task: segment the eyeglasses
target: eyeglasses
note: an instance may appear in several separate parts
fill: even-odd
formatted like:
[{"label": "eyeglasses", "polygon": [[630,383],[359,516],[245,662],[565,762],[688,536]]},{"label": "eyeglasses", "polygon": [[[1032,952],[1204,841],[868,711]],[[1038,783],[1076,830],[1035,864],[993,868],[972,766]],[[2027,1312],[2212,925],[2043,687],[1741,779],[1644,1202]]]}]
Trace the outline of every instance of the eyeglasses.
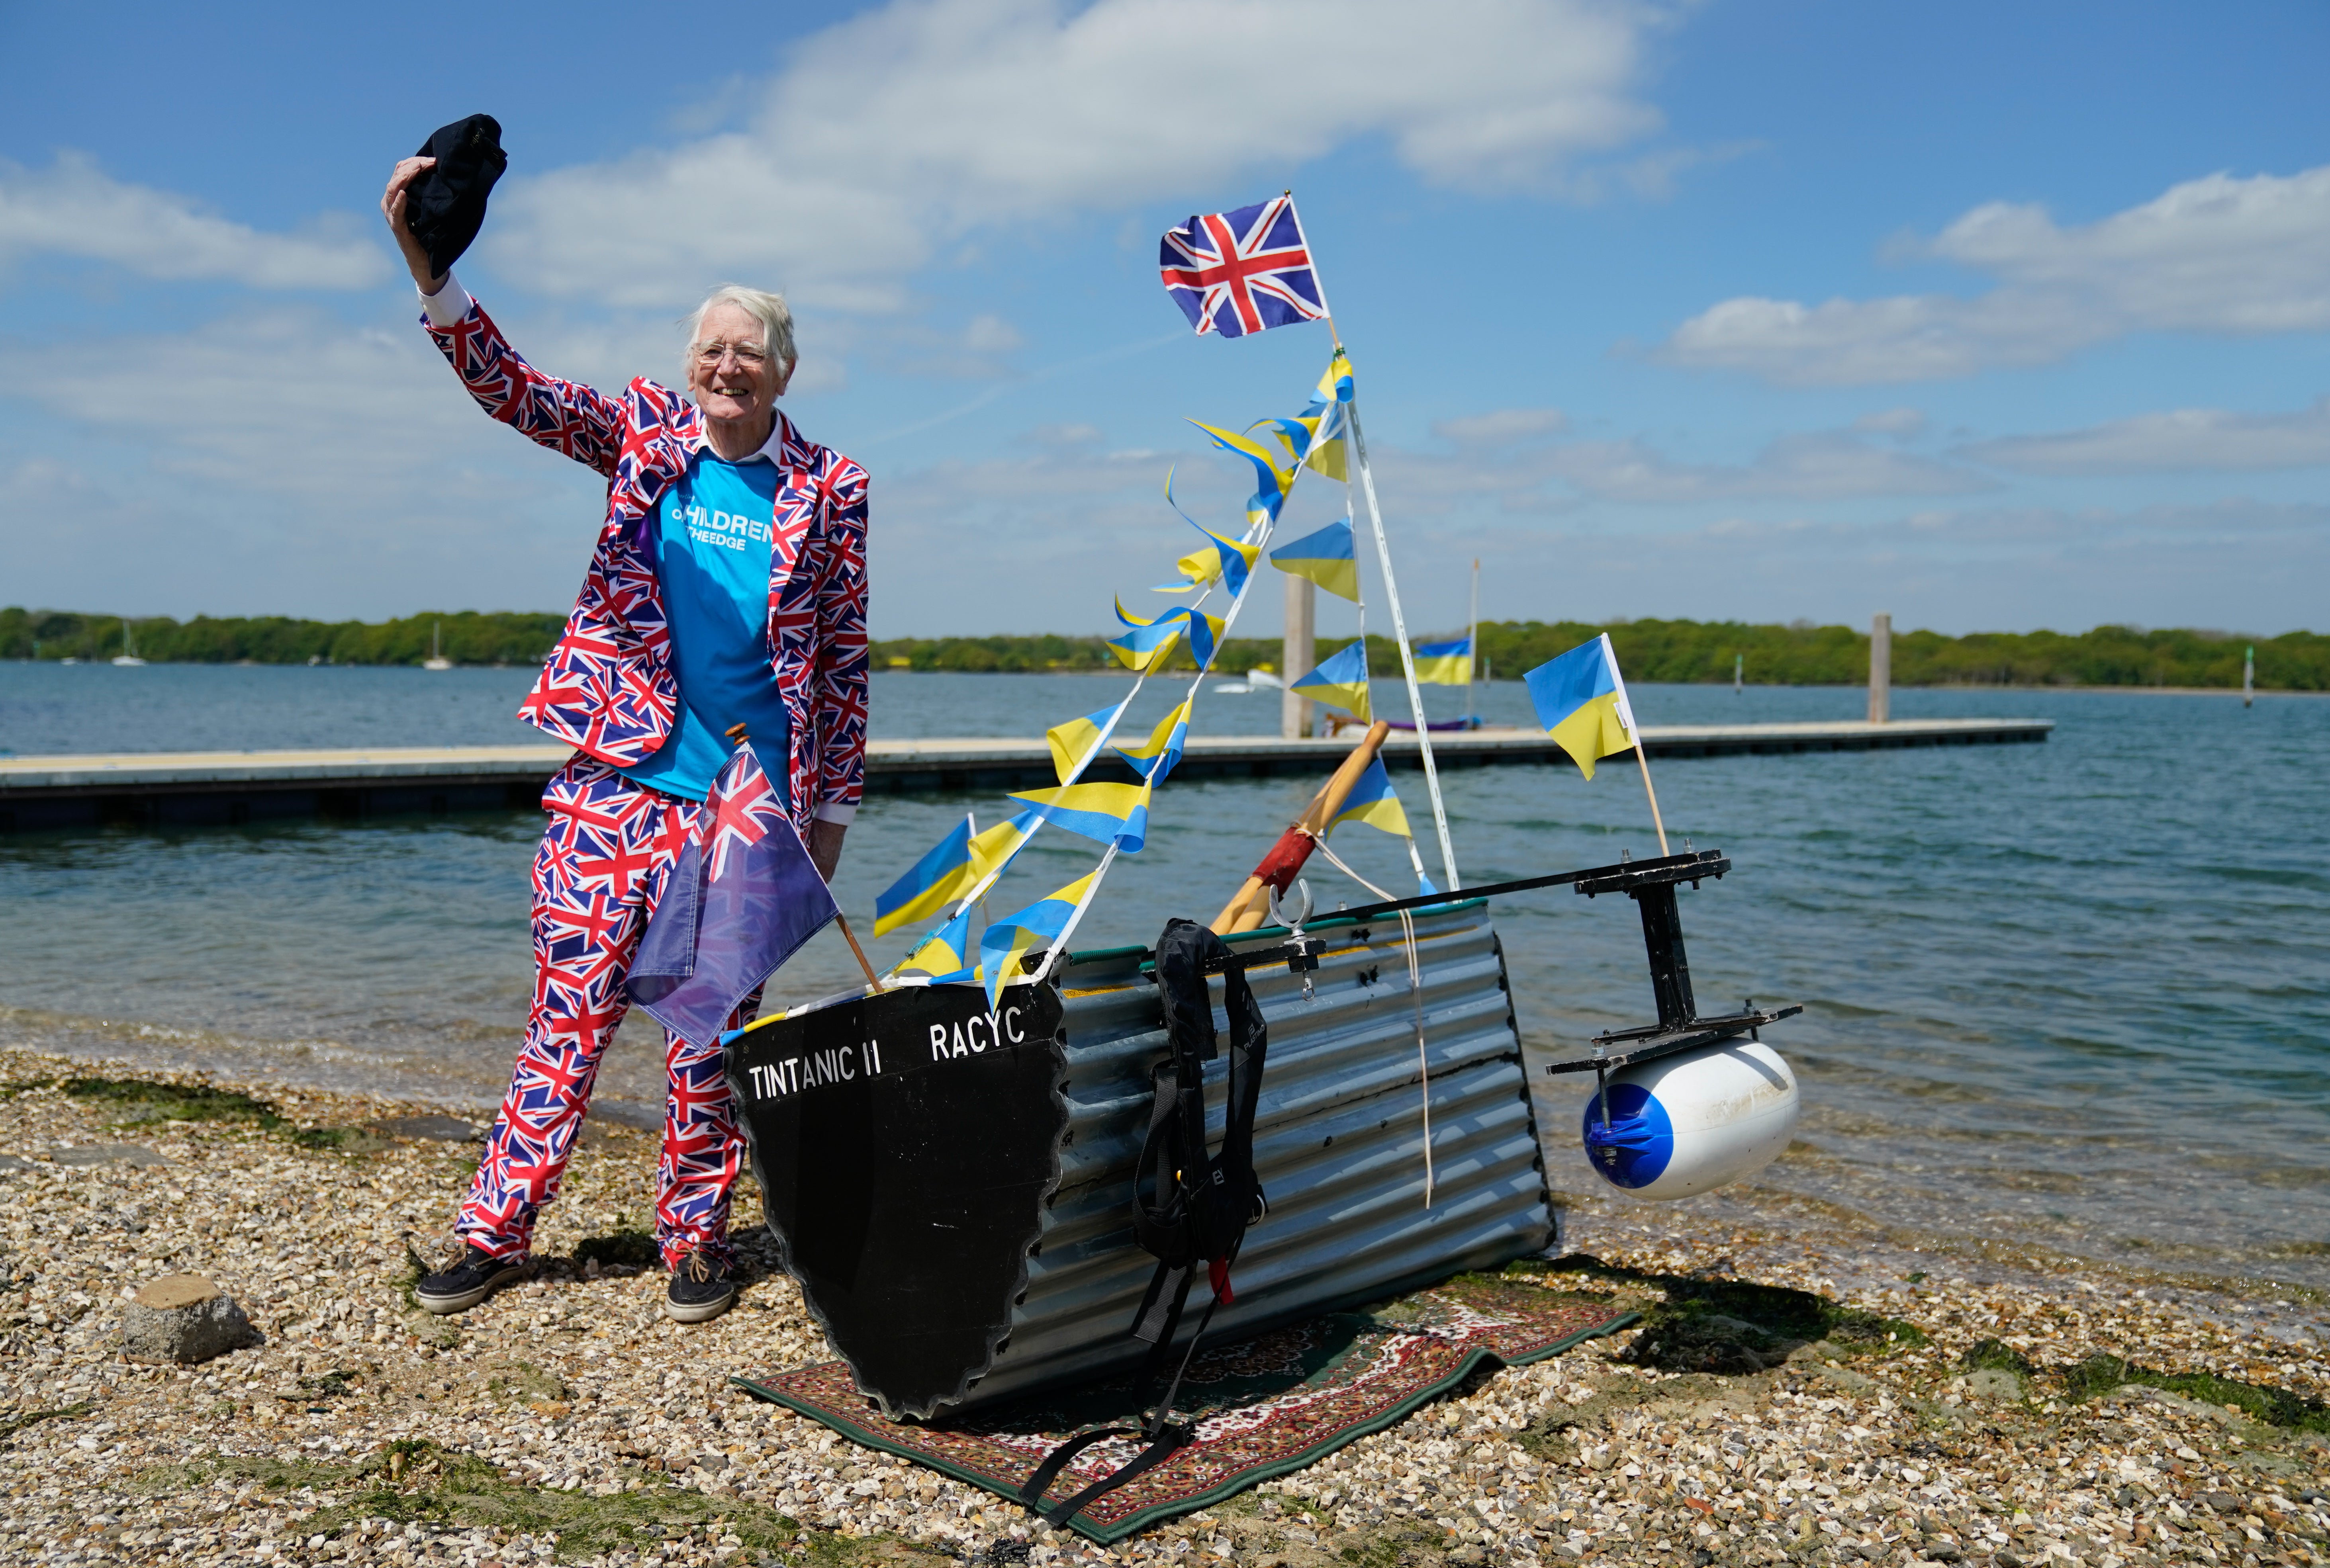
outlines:
[{"label": "eyeglasses", "polygon": [[757,370],[767,363],[768,355],[761,346],[754,345],[732,345],[715,341],[696,345],[693,352],[696,362],[706,368],[715,367],[725,358],[733,354],[739,364],[749,370]]}]

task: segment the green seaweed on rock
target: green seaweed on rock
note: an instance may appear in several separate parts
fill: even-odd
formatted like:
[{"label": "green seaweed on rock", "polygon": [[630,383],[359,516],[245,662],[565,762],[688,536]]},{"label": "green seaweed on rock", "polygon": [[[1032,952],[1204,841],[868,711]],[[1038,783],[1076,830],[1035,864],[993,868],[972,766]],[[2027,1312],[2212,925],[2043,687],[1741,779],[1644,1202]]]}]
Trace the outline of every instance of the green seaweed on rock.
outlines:
[{"label": "green seaweed on rock", "polygon": [[368,1521],[447,1530],[485,1529],[555,1540],[555,1555],[562,1563],[691,1541],[708,1553],[728,1536],[743,1543],[737,1561],[765,1561],[789,1554],[786,1562],[843,1564],[880,1562],[937,1563],[945,1559],[881,1538],[852,1539],[804,1527],[788,1515],[736,1498],[715,1497],[651,1477],[640,1487],[603,1496],[545,1488],[512,1477],[481,1457],[444,1449],[425,1440],[401,1440],[348,1466],[232,1454],[156,1469],[138,1478],[137,1490],[154,1497],[225,1480],[251,1481],[270,1491],[309,1490],[334,1498],[299,1523],[301,1533],[343,1537]]},{"label": "green seaweed on rock", "polygon": [[2284,1391],[2203,1373],[2164,1374],[2105,1353],[2096,1353],[2066,1370],[2062,1375],[2070,1397],[2083,1402],[2130,1384],[2152,1387],[2199,1402],[2236,1410],[2256,1421],[2280,1428],[2330,1433],[2330,1406]]},{"label": "green seaweed on rock", "polygon": [[1631,1362],[1668,1371],[1739,1375],[1776,1366],[1803,1346],[1823,1342],[1843,1355],[1890,1353],[1927,1344],[1927,1336],[1912,1323],[1848,1307],[1815,1293],[1725,1278],[1649,1274],[1609,1266],[1586,1254],[1572,1254],[1548,1265],[1548,1274],[1578,1274],[1659,1291],[1665,1299],[1644,1305],[1643,1327],[1626,1355]]}]

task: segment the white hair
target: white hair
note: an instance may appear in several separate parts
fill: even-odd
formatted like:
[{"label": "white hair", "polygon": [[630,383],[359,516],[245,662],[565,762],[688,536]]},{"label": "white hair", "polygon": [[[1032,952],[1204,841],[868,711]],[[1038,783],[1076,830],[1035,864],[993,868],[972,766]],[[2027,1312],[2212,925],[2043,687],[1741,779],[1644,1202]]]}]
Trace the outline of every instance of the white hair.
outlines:
[{"label": "white hair", "polygon": [[699,341],[704,318],[715,307],[733,304],[748,313],[762,326],[762,348],[779,364],[781,373],[789,373],[797,361],[792,317],[783,296],[733,284],[715,288],[687,319],[687,357],[690,359]]}]

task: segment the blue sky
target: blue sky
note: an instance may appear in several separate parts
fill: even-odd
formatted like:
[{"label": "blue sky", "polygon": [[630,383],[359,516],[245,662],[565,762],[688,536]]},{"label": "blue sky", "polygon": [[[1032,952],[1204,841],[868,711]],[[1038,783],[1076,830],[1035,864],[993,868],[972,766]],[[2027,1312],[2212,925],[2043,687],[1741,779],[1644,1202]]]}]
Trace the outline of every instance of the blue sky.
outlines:
[{"label": "blue sky", "polygon": [[[389,165],[439,124],[481,109],[502,119],[512,167],[461,276],[537,364],[602,384],[674,372],[679,316],[709,285],[734,279],[788,290],[804,345],[793,417],[874,473],[875,629],[882,635],[1103,628],[1112,594],[1160,581],[1190,541],[1160,495],[1167,467],[1198,516],[1234,521],[1246,485],[1182,420],[1242,424],[1300,408],[1328,347],[1317,326],[1235,342],[1193,338],[1155,281],[1156,235],[1184,218],[1293,187],[1352,354],[1412,622],[1454,626],[1474,555],[1489,616],[1864,620],[1956,631],[2128,622],[2270,632],[2321,625],[2330,567],[2330,125],[2318,111],[2330,15],[2321,5],[1630,4],[904,0],[854,8],[692,6],[684,26],[589,4],[444,14],[272,6],[0,9],[0,601],[131,611],[380,616],[432,609],[564,609],[589,554],[598,482],[478,416],[427,344],[374,205]],[[1299,531],[1341,510],[1340,488],[1306,477],[1287,519]],[[1272,593],[1239,629],[1276,629]]]}]

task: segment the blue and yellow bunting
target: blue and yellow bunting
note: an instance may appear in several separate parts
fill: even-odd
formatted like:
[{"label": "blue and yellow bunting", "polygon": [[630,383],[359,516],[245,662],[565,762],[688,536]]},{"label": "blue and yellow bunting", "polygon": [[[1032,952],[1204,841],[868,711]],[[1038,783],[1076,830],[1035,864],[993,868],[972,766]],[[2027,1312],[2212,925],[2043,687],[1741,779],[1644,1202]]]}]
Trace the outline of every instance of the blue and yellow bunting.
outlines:
[{"label": "blue and yellow bunting", "polygon": [[1220,578],[1234,599],[1242,592],[1259,552],[1259,546],[1240,543],[1205,527],[1179,507],[1172,494],[1173,472],[1169,470],[1165,490],[1168,503],[1183,520],[1207,538],[1208,544],[1180,558],[1175,564],[1183,576],[1182,581],[1156,585],[1154,591],[1170,593],[1189,592]]},{"label": "blue and yellow bunting", "polygon": [[1378,756],[1360,775],[1340,809],[1327,824],[1326,832],[1347,821],[1356,821],[1402,836],[1412,836],[1410,827],[1381,758]]},{"label": "blue and yellow bunting", "polygon": [[1144,847],[1151,786],[1097,782],[1013,793],[1011,798],[1028,804],[1037,815],[1064,828],[1103,844],[1113,843],[1124,853],[1137,854]]},{"label": "blue and yellow bunting", "polygon": [[1539,723],[1580,767],[1585,778],[1591,780],[1598,759],[1624,751],[1634,746],[1634,720],[1607,633],[1527,673],[1524,678]]},{"label": "blue and yellow bunting", "polygon": [[1362,720],[1372,721],[1365,645],[1356,641],[1326,660],[1309,674],[1290,684],[1293,690],[1345,710]]},{"label": "blue and yellow bunting", "polygon": [[1098,869],[1030,905],[991,923],[983,933],[979,949],[990,1006],[997,1006],[1004,980],[1022,973],[1021,958],[1038,944],[1056,939],[1091,890],[1098,874]]},{"label": "blue and yellow bunting", "polygon": [[986,829],[973,836],[970,842],[971,855],[976,873],[965,888],[1005,866],[1035,831],[1038,818],[1034,812],[1022,812],[1007,821]]},{"label": "blue and yellow bunting", "polygon": [[1293,418],[1264,420],[1296,463],[1309,467],[1330,479],[1348,482],[1348,462],[1345,449],[1353,386],[1351,369],[1344,352],[1337,349],[1318,384],[1314,396],[1302,414]]},{"label": "blue and yellow bunting", "polygon": [[1413,649],[1417,680],[1421,684],[1463,685],[1472,684],[1472,639],[1469,636],[1444,642],[1416,645]]},{"label": "blue and yellow bunting", "polygon": [[967,907],[950,921],[928,933],[898,968],[898,974],[924,977],[935,984],[967,982],[976,978],[976,971],[968,966],[971,947],[969,930],[971,910]]},{"label": "blue and yellow bunting", "polygon": [[1201,667],[1210,663],[1224,621],[1189,607],[1179,607],[1151,619],[1137,617],[1125,609],[1120,598],[1115,603],[1118,620],[1129,629],[1108,643],[1122,664],[1134,671],[1146,671],[1161,661],[1177,639],[1188,636],[1193,656]]},{"label": "blue and yellow bunting", "polygon": [[1237,434],[1192,420],[1191,423],[1208,433],[1217,447],[1246,458],[1256,471],[1258,489],[1246,505],[1249,525],[1277,517],[1293,483],[1293,470],[1281,468],[1270,449],[1248,436]]},{"label": "blue and yellow bunting", "polygon": [[1270,560],[1283,571],[1308,579],[1328,591],[1357,603],[1360,598],[1359,580],[1350,519],[1345,518],[1272,551]]},{"label": "blue and yellow bunting", "polygon": [[1145,742],[1134,747],[1118,746],[1114,748],[1122,758],[1152,787],[1164,781],[1180,759],[1186,741],[1190,715],[1190,700],[1187,698],[1163,717]]},{"label": "blue and yellow bunting", "polygon": [[1056,725],[1047,731],[1047,739],[1055,763],[1056,776],[1061,783],[1066,783],[1080,762],[1090,754],[1115,708],[1111,706]]}]

